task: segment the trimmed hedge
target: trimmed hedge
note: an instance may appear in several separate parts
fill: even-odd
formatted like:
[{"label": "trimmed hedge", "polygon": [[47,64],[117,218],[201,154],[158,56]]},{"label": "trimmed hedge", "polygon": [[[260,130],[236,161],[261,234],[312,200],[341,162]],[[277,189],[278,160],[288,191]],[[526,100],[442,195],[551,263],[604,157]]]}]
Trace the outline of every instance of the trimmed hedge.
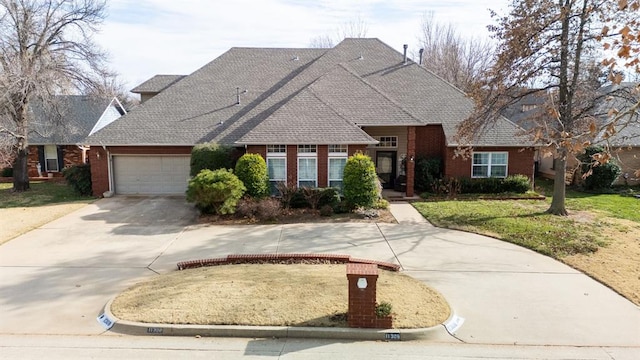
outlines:
[{"label": "trimmed hedge", "polygon": [[242,197],[246,189],[242,182],[234,175],[232,171],[226,169],[210,170],[204,169],[189,181],[187,192],[187,201],[194,202],[196,207],[203,213],[208,214],[208,213],[225,215],[234,213],[238,202]]},{"label": "trimmed hedge", "polygon": [[511,175],[505,178],[480,178],[476,179],[464,178],[460,178],[461,188],[461,193],[474,193],[487,194],[510,193],[524,193],[531,189],[530,179],[524,175]]},{"label": "trimmed hedge", "polygon": [[[317,207],[319,209],[327,205],[333,208],[337,206],[341,199],[339,193],[339,189],[331,187],[326,188],[318,188],[306,189],[309,191],[320,192]],[[289,204],[283,204],[284,207],[299,208],[311,208],[312,206],[308,200],[308,196],[305,197],[304,188],[297,188],[291,198]]]},{"label": "trimmed hedge", "polygon": [[374,164],[370,157],[361,153],[357,153],[348,158],[344,168],[343,181],[343,192],[345,200],[353,207],[364,207],[369,208],[374,205],[379,196],[377,181],[377,176]]},{"label": "trimmed hedge", "polygon": [[261,155],[248,153],[240,157],[235,167],[235,174],[244,184],[247,190],[247,194],[252,197],[257,199],[266,198],[269,194],[269,182],[266,162]]},{"label": "trimmed hedge", "polygon": [[233,169],[234,167],[233,148],[228,146],[221,145],[214,143],[208,143],[204,144],[198,144],[194,146],[191,153],[190,168],[190,176],[195,176],[205,169],[211,170],[224,169]]},{"label": "trimmed hedge", "polygon": [[78,193],[83,196],[91,196],[92,192],[91,169],[89,164],[79,164],[81,165],[76,165],[63,169],[62,173],[66,180],[69,185]]}]

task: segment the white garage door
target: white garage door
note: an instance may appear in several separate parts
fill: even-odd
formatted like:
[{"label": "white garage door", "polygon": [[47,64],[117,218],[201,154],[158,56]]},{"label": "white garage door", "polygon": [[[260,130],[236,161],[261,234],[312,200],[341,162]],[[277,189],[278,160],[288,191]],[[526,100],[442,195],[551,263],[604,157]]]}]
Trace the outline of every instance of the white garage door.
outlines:
[{"label": "white garage door", "polygon": [[113,165],[115,192],[118,194],[177,194],[184,195],[187,188],[190,166],[190,156],[115,156],[113,157]]}]

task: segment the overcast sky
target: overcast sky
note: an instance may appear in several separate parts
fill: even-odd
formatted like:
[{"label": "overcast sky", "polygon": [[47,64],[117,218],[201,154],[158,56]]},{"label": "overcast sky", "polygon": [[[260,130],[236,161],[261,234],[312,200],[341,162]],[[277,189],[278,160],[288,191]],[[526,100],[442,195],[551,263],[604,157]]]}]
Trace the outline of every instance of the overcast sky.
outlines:
[{"label": "overcast sky", "polygon": [[408,44],[410,53],[417,51],[421,20],[426,12],[433,11],[437,21],[454,24],[462,35],[488,37],[486,26],[492,22],[488,9],[496,10],[503,14],[508,0],[363,0],[359,1],[341,0],[110,0],[107,19],[96,39],[101,46],[109,52],[111,65],[121,76],[128,90],[156,74],[190,74],[232,47],[308,47],[312,38],[321,35],[335,35],[340,27],[359,18],[367,25],[367,37],[376,37],[401,52],[403,44]]}]

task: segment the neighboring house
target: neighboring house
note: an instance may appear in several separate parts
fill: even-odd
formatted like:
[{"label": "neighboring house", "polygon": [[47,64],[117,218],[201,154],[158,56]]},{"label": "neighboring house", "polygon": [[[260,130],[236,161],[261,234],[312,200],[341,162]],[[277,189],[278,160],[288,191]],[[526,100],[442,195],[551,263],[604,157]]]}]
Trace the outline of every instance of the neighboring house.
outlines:
[{"label": "neighboring house", "polygon": [[[640,116],[637,112],[622,119],[616,127],[616,133],[605,139],[604,131],[597,136],[596,144],[601,144],[609,146],[618,164],[621,168],[621,173],[615,183],[616,184],[640,185],[640,177],[635,175],[635,172],[640,170]],[[622,83],[619,85],[610,85],[602,88],[600,92],[611,95],[602,100],[598,107],[598,111],[601,125],[606,123],[610,119],[608,115],[609,110],[614,108],[621,112],[623,112],[640,102],[640,88],[638,83]]]},{"label": "neighboring house", "polygon": [[28,137],[29,145],[28,172],[30,177],[46,176],[52,174],[51,176],[61,176],[61,171],[66,167],[86,162],[86,154],[88,147],[83,145],[83,140],[88,136],[94,133],[126,113],[119,101],[115,98],[103,98],[81,95],[60,95],[55,97],[52,108],[45,110],[37,104],[32,106],[33,119]]},{"label": "neighboring house", "polygon": [[[633,173],[640,168],[640,116],[636,114],[629,120],[625,119],[621,121],[625,126],[616,125],[616,133],[605,140],[601,132],[592,142],[596,145],[606,145],[610,147],[615,159],[622,169],[620,177],[616,180],[615,184],[624,184],[635,185],[640,183],[640,179]],[[640,94],[636,83],[623,83],[619,85],[609,85],[601,87],[598,91],[599,96],[591,113],[596,120],[597,125],[601,127],[609,121],[608,110],[615,109],[622,112],[640,101]],[[504,111],[503,115],[524,129],[530,130],[536,126],[536,121],[551,122],[544,118],[549,116],[544,104],[548,100],[546,93],[534,93],[520,99]],[[535,155],[536,163],[536,168],[540,176],[553,179],[555,175],[554,157],[556,153],[552,146],[538,148]],[[575,154],[570,154],[567,164],[567,183],[580,182],[579,162]]]},{"label": "neighboring house", "polygon": [[417,155],[443,158],[445,176],[466,177],[506,176],[511,173],[533,176],[534,150],[528,142],[517,135],[522,130],[505,118],[498,119],[494,127],[474,139],[472,159],[456,157],[456,126],[473,112],[473,103],[463,92],[406,57],[377,39],[346,39],[331,49],[233,48],[187,77],[157,76],[134,89],[145,96],[144,102],[126,115],[86,139],[92,147],[90,156],[94,194],[100,195],[109,190],[121,194],[183,194],[187,184],[191,148],[197,143],[214,142],[234,146],[241,152],[258,153],[266,159],[272,186],[281,181],[291,186],[341,186],[342,171],[348,156],[360,151],[371,156],[384,186],[391,187],[403,171],[402,160],[406,158],[406,196],[414,196],[414,162]]}]

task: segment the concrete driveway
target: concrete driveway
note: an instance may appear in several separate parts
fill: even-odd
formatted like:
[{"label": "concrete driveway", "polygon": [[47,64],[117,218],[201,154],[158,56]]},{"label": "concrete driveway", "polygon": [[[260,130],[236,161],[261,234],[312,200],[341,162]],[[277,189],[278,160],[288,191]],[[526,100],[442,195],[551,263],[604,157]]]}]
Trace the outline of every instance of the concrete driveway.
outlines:
[{"label": "concrete driveway", "polygon": [[455,335],[439,341],[485,344],[509,344],[599,346],[640,346],[640,308],[581,273],[553,260],[528,250],[487,237],[433,227],[428,224],[384,224],[362,223],[233,226],[195,225],[197,214],[182,198],[154,197],[117,197],[98,201],[0,246],[0,334],[100,334],[104,332],[95,320],[106,301],[127,287],[146,277],[175,270],[178,261],[221,256],[233,253],[282,253],[305,252],[341,253],[400,264],[407,273],[427,283],[442,292],[458,315],[466,319]]}]

